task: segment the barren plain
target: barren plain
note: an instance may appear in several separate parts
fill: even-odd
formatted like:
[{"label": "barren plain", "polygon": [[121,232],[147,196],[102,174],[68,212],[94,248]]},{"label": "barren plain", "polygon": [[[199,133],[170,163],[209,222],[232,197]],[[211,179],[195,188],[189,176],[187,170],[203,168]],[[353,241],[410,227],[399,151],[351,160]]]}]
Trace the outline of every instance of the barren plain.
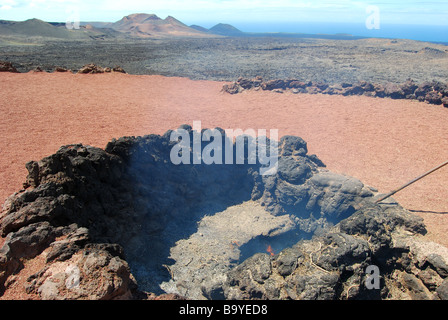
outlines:
[{"label": "barren plain", "polygon": [[448,47],[440,44],[398,39],[369,39],[347,40],[317,39],[294,37],[272,37],[213,38],[209,39],[192,38],[154,39],[87,41],[51,41],[47,39],[27,39],[0,37],[0,60],[11,61],[21,73],[40,67],[47,71],[53,71],[57,67],[62,67],[76,71],[84,65],[88,63],[112,67],[118,64],[131,74],[137,74],[175,76],[199,80],[233,81],[240,77],[251,78],[261,75],[265,80],[274,79],[294,79],[324,82],[331,84],[344,82],[353,83],[358,81],[402,83],[410,78],[419,83],[434,80],[443,82],[447,81]]}]

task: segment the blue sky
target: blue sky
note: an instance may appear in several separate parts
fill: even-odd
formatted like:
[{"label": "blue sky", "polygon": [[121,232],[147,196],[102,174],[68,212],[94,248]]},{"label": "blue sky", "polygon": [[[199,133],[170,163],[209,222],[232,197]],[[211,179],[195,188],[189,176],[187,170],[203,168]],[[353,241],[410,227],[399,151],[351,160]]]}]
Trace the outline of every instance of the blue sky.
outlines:
[{"label": "blue sky", "polygon": [[103,0],[99,1],[79,0],[0,0],[0,19],[21,21],[32,18],[37,18],[48,21],[59,21],[63,22],[75,12],[79,15],[81,21],[116,21],[129,14],[139,12],[154,13],[162,18],[171,15],[187,24],[201,24],[207,27],[219,22],[236,24],[241,23],[247,24],[264,22],[268,23],[297,23],[313,21],[318,22],[344,22],[363,23],[367,18],[366,8],[370,5],[380,8],[381,23],[435,25],[448,26],[448,0],[421,1],[413,0],[380,1],[334,0],[237,0],[151,0],[147,1],[139,0]]}]

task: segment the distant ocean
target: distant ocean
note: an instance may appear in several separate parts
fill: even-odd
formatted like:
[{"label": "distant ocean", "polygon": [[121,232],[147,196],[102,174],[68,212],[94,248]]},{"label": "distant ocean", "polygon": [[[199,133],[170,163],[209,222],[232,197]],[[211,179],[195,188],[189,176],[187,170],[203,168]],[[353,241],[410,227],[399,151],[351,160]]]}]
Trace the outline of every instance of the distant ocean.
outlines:
[{"label": "distant ocean", "polygon": [[287,23],[283,22],[275,23],[260,23],[253,22],[249,23],[234,23],[233,25],[242,31],[247,32],[261,32],[265,33],[270,32],[298,33],[313,34],[350,34],[354,36],[371,37],[409,39],[414,40],[434,42],[442,42],[448,44],[448,26],[407,25],[380,24],[380,29],[376,29],[368,30],[364,23],[318,23],[314,22],[310,23]]}]

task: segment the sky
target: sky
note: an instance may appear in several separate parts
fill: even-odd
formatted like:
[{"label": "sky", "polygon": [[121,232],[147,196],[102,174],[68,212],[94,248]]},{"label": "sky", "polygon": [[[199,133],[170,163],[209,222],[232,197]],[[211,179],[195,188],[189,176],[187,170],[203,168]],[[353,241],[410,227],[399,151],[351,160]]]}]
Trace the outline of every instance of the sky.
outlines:
[{"label": "sky", "polygon": [[[448,0],[421,1],[415,0],[375,0],[369,1],[347,0],[162,0],[125,0],[102,0],[98,1],[84,0],[0,0],[0,19],[7,20],[23,21],[31,18],[37,18],[45,21],[64,22],[76,16],[82,21],[103,21],[114,22],[131,13],[153,13],[162,18],[171,15],[188,25],[197,24],[210,27],[217,23],[230,23],[238,26],[263,23],[267,25],[303,23],[308,22],[331,23],[364,23],[370,19],[371,24],[372,14],[378,14],[374,17],[383,24],[428,25],[448,26]],[[271,30],[275,32],[283,30]]]}]

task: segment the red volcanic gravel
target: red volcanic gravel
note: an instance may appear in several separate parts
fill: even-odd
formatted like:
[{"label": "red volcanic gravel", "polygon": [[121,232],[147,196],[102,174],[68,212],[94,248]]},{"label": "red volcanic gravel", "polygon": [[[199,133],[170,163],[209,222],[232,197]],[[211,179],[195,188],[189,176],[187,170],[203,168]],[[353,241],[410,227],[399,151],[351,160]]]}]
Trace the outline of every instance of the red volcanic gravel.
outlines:
[{"label": "red volcanic gravel", "polygon": [[[0,202],[20,188],[26,177],[25,162],[37,160],[56,152],[61,145],[81,143],[104,148],[111,139],[123,136],[138,136],[152,133],[160,134],[186,123],[191,125],[194,120],[202,120],[202,128],[244,129],[279,129],[279,136],[296,135],[306,139],[310,153],[317,154],[330,170],[354,176],[383,193],[389,192],[448,159],[448,108],[407,100],[395,100],[355,96],[351,97],[267,92],[248,92],[232,95],[221,92],[223,82],[199,81],[159,76],[141,76],[121,74],[106,74],[82,75],[67,73],[30,73],[24,74],[0,73],[0,80]],[[404,206],[424,218],[429,230],[427,238],[448,246],[448,166],[393,196]]]}]

